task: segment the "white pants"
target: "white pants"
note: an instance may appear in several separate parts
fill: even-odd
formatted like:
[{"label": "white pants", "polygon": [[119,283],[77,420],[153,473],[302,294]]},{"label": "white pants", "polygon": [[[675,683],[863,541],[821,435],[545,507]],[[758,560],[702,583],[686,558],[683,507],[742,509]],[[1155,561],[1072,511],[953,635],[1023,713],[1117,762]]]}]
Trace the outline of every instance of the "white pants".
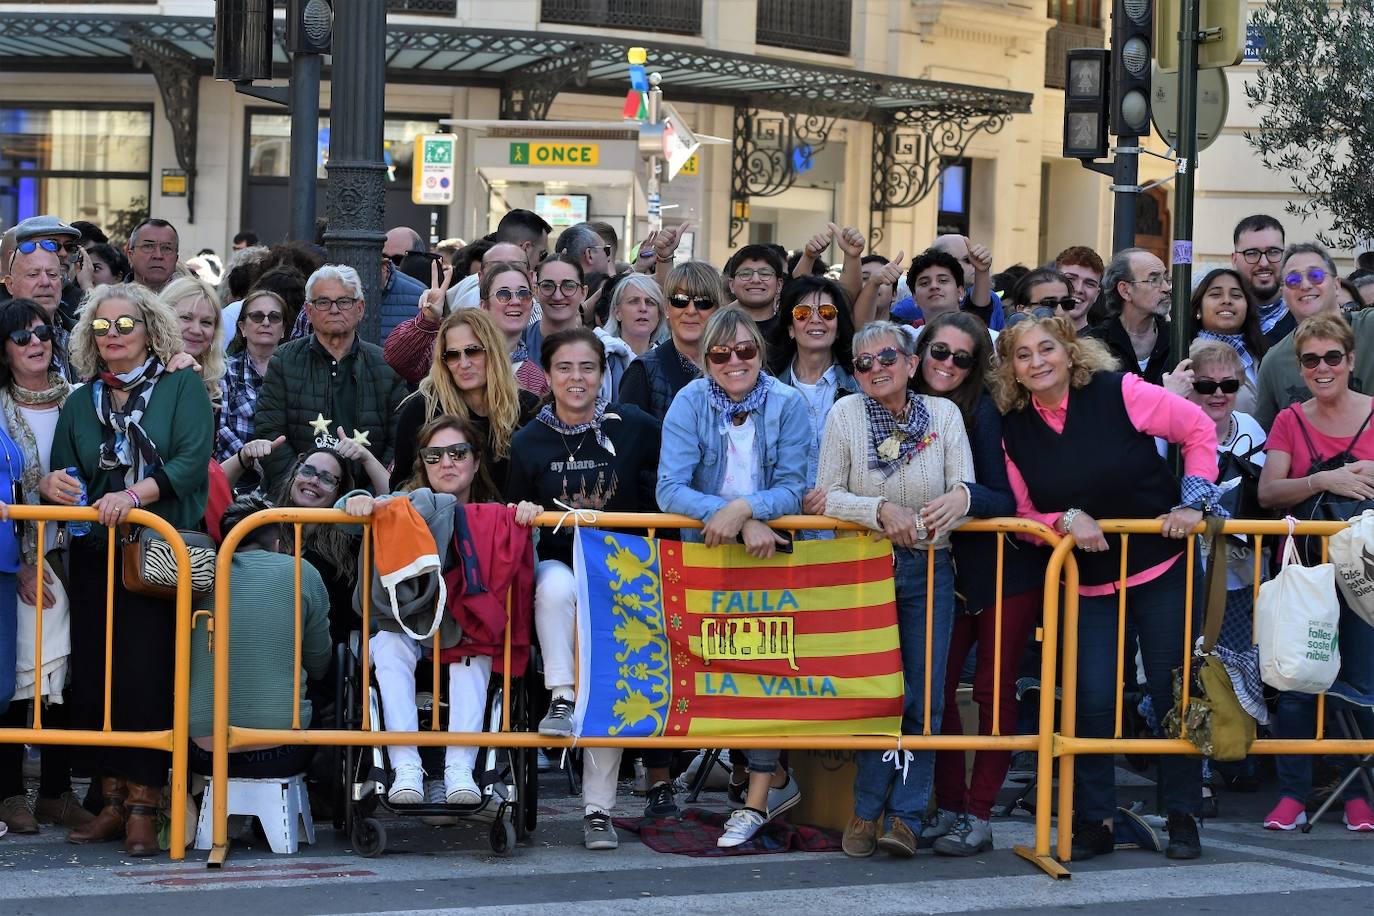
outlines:
[{"label": "white pants", "polygon": [[608,814],[613,812],[617,795],[619,771],[623,748],[591,747],[583,750],[582,784],[585,813],[589,814],[598,811]]},{"label": "white pants", "polygon": [[[421,654],[420,643],[403,634],[380,630],[370,639],[370,652],[383,705],[383,725],[386,731],[418,731],[418,712],[416,702],[415,669]],[[449,664],[449,732],[476,732],[482,730],[484,709],[492,666],[492,657],[474,656],[464,661]],[[471,746],[445,748],[445,765],[473,768],[478,748]],[[413,746],[393,746],[389,752],[393,768],[405,765],[421,766],[418,750]]]},{"label": "white pants", "polygon": [[551,691],[562,688],[570,691],[574,683],[574,642],[577,584],[571,569],[561,561],[547,560],[537,563],[535,574],[534,617],[543,660],[545,686]]}]

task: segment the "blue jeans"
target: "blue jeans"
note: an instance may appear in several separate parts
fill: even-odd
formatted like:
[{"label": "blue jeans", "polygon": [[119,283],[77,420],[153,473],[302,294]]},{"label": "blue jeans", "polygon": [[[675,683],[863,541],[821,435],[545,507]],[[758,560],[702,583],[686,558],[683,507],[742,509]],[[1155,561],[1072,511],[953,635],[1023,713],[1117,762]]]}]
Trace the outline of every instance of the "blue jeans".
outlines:
[{"label": "blue jeans", "polygon": [[[894,547],[894,579],[905,688],[902,733],[908,736],[922,735],[927,682],[932,690],[930,733],[939,735],[944,704],[942,694],[954,612],[954,577],[948,549],[934,550],[934,583],[927,583],[927,550]],[[934,751],[901,752],[895,766],[891,752],[861,751],[856,754],[857,771],[854,786],[855,815],[866,820],[876,820],[885,814],[900,818],[914,828],[922,821],[932,789],[935,757]],[[933,617],[930,678],[925,670],[925,639],[928,584],[933,590]]]},{"label": "blue jeans", "polygon": [[[1348,697],[1357,703],[1374,702],[1374,630],[1346,606],[1342,597],[1338,636],[1341,659],[1340,674],[1328,697],[1328,710],[1337,702],[1336,695]],[[1275,712],[1275,736],[1281,738],[1313,738],[1316,733],[1316,697],[1310,694],[1283,692],[1278,697]],[[1308,755],[1280,755],[1275,758],[1281,795],[1305,802],[1312,790],[1312,757]],[[1374,715],[1368,707],[1352,703],[1357,724],[1364,737],[1374,736]],[[1359,783],[1352,783],[1343,796],[1347,799],[1357,797]]]},{"label": "blue jeans", "polygon": [[[1127,589],[1127,622],[1133,622],[1144,664],[1148,693],[1156,713],[1162,715],[1172,707],[1172,671],[1183,664],[1186,586],[1185,581],[1186,558],[1180,557],[1168,571],[1151,581]],[[1078,646],[1077,732],[1080,737],[1111,737],[1114,728],[1117,679],[1117,644],[1118,594],[1080,598]],[[1075,820],[1098,821],[1114,817],[1116,809],[1115,762],[1113,754],[1086,754],[1075,758]],[[1201,761],[1198,757],[1171,754],[1159,756],[1166,813],[1198,815],[1201,804]],[[1127,657],[1125,671],[1129,682],[1134,681],[1134,660]]]}]

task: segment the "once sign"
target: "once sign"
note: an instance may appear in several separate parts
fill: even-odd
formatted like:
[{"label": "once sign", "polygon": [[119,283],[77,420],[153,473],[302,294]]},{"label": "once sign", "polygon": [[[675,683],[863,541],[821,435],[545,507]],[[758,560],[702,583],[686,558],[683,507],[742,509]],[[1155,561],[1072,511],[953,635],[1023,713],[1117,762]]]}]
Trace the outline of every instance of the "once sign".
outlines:
[{"label": "once sign", "polygon": [[509,165],[557,166],[596,166],[599,161],[599,144],[571,143],[545,143],[511,142],[509,150]]}]

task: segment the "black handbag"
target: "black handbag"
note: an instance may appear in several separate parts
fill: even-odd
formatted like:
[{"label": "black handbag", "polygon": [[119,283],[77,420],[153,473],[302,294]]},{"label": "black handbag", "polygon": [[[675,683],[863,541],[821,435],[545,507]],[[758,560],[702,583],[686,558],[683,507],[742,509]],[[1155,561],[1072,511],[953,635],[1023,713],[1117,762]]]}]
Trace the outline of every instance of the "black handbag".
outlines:
[{"label": "black handbag", "polygon": [[[1347,521],[1374,507],[1374,499],[1359,500],[1324,491],[1296,505],[1290,514],[1301,520],[1326,521]],[[1294,405],[1288,409],[1295,411],[1298,427],[1314,460],[1308,471],[1309,475],[1324,471],[1337,469],[1357,460],[1353,454],[1354,448],[1374,417],[1374,410],[1370,413],[1342,452],[1329,458],[1321,458],[1303,421],[1300,405]]]},{"label": "black handbag", "polygon": [[[1233,480],[1238,482],[1224,489],[1219,502],[1232,519],[1260,519],[1272,517],[1274,513],[1260,504],[1258,496],[1259,482],[1262,466],[1254,462],[1253,456],[1263,453],[1263,444],[1256,445],[1248,434],[1242,434],[1231,449],[1218,454],[1218,482],[1224,484]],[[1242,452],[1237,446],[1241,438],[1249,441],[1251,448]]]}]

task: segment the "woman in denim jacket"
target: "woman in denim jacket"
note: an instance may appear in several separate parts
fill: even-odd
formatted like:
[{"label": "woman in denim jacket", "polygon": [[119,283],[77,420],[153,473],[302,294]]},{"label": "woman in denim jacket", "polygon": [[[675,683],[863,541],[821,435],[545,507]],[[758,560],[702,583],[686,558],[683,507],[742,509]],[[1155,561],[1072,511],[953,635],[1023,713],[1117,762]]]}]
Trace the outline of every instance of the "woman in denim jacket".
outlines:
[{"label": "woman in denim jacket", "polygon": [[[766,356],[763,338],[755,322],[736,307],[712,315],[700,339],[707,377],[692,381],[677,394],[665,416],[656,496],[662,511],[690,516],[706,523],[702,532],[683,530],[682,540],[703,541],[709,547],[741,539],[752,556],[767,558],[786,540],[764,524],[769,520],[799,511],[806,484],[807,454],[812,435],[802,395],[762,372]],[[747,842],[766,821],[797,804],[801,795],[787,771],[779,768],[779,751],[747,751],[749,778],[745,807],[731,815],[718,845],[729,848]]]}]

